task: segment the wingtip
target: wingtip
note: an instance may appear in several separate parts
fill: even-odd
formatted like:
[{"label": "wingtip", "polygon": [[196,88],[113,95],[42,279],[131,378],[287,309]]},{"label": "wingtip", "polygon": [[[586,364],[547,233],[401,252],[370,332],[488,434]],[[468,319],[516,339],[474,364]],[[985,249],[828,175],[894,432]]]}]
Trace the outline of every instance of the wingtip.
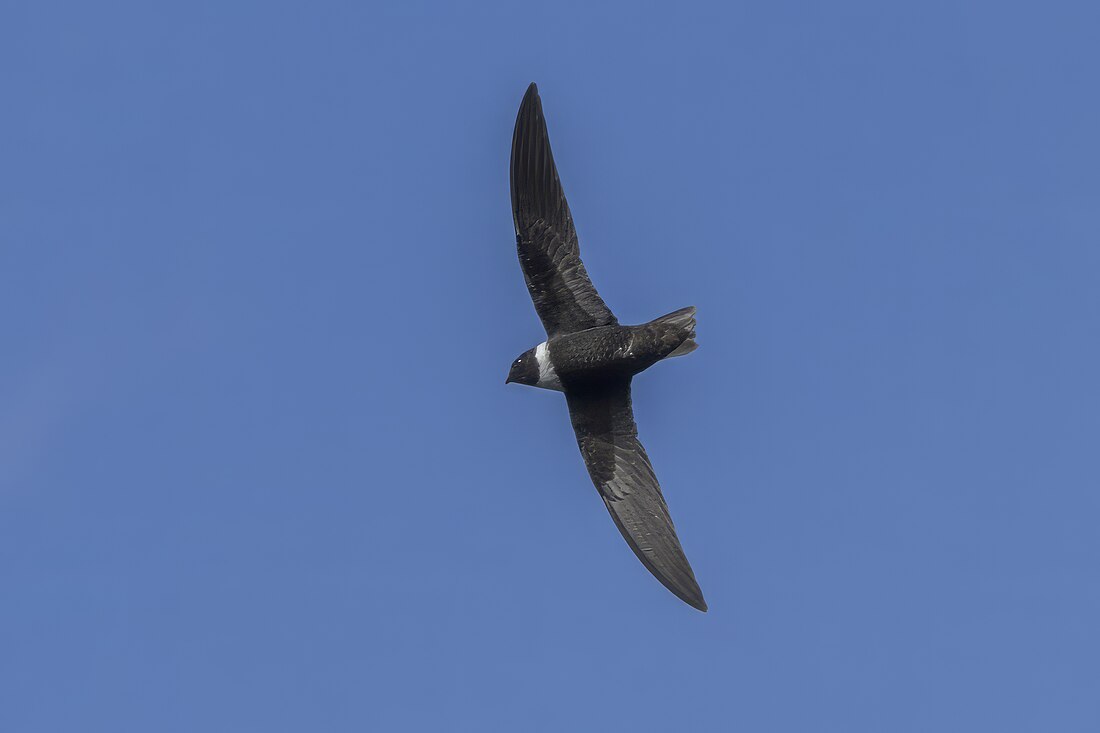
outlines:
[{"label": "wingtip", "polygon": [[708,606],[697,583],[693,589],[676,588],[668,584],[665,584],[667,588],[673,592],[677,597],[688,605],[704,613],[708,612]]},{"label": "wingtip", "polygon": [[611,501],[606,497],[602,498],[614,522],[630,548],[648,571],[669,591],[686,604],[704,613],[708,610],[706,601],[674,533],[671,538],[675,545],[675,555],[682,564],[677,571],[670,572],[671,566],[667,563],[655,563],[655,558],[643,551],[631,533],[627,529],[616,502]]},{"label": "wingtip", "polygon": [[[706,614],[708,606],[696,581],[693,574],[687,582],[682,579],[678,583],[665,574],[658,571],[648,563],[643,560],[647,567],[664,586],[683,602],[695,609]],[[690,574],[690,566],[687,570]]]},{"label": "wingtip", "polygon": [[541,100],[539,95],[538,88],[535,82],[531,82],[525,93],[521,103],[521,111],[532,106],[541,107]]}]

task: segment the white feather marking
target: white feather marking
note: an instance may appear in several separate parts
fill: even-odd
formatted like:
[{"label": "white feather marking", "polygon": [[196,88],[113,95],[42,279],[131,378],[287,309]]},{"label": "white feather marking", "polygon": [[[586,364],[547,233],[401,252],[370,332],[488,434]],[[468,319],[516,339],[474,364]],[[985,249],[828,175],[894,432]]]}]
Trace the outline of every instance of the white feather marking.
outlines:
[{"label": "white feather marking", "polygon": [[539,369],[539,379],[536,385],[538,387],[552,390],[563,391],[561,383],[555,371],[551,361],[547,342],[543,342],[538,345],[535,352],[536,359]]}]

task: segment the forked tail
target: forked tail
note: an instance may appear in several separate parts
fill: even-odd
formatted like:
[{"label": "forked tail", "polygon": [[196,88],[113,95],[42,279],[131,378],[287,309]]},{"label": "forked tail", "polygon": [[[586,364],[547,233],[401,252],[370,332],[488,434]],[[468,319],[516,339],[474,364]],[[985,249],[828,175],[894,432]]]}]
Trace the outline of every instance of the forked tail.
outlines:
[{"label": "forked tail", "polygon": [[678,310],[656,319],[650,323],[665,326],[668,339],[681,342],[665,358],[684,356],[699,347],[695,340],[696,309],[693,305]]}]

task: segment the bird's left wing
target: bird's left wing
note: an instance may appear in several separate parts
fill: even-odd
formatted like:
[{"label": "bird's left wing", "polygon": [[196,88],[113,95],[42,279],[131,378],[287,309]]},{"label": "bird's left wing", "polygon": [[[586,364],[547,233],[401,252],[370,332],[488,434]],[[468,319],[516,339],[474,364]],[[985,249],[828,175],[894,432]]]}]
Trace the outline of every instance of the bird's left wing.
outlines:
[{"label": "bird's left wing", "polygon": [[596,291],[580,259],[578,238],[553,158],[538,90],[533,82],[522,100],[514,131],[511,159],[511,194],[519,258],[526,282],[537,313],[549,336],[617,323],[617,319]]},{"label": "bird's left wing", "polygon": [[639,441],[631,404],[630,381],[626,379],[584,390],[571,390],[566,392],[570,415],[580,449],[591,478],[621,533],[642,563],[665,587],[694,608],[706,612],[707,606],[689,563],[680,545],[659,484],[644,448]]}]

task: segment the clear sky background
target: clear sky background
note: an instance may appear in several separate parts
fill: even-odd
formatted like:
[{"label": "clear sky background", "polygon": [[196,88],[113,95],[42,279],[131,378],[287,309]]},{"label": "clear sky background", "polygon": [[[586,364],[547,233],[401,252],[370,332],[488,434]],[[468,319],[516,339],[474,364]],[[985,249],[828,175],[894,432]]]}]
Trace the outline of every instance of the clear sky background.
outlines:
[{"label": "clear sky background", "polygon": [[[7,3],[0,16],[0,730],[15,732],[413,731],[1094,732],[1100,729],[1100,33],[1097,3],[483,3]],[[512,358],[544,339],[516,263],[507,181],[510,134],[523,90],[537,80],[591,277],[624,323],[642,322],[688,304],[699,306],[699,349],[636,380],[636,417],[711,611],[694,612],[653,580],[623,543],[586,476],[560,395],[502,383]]]}]

